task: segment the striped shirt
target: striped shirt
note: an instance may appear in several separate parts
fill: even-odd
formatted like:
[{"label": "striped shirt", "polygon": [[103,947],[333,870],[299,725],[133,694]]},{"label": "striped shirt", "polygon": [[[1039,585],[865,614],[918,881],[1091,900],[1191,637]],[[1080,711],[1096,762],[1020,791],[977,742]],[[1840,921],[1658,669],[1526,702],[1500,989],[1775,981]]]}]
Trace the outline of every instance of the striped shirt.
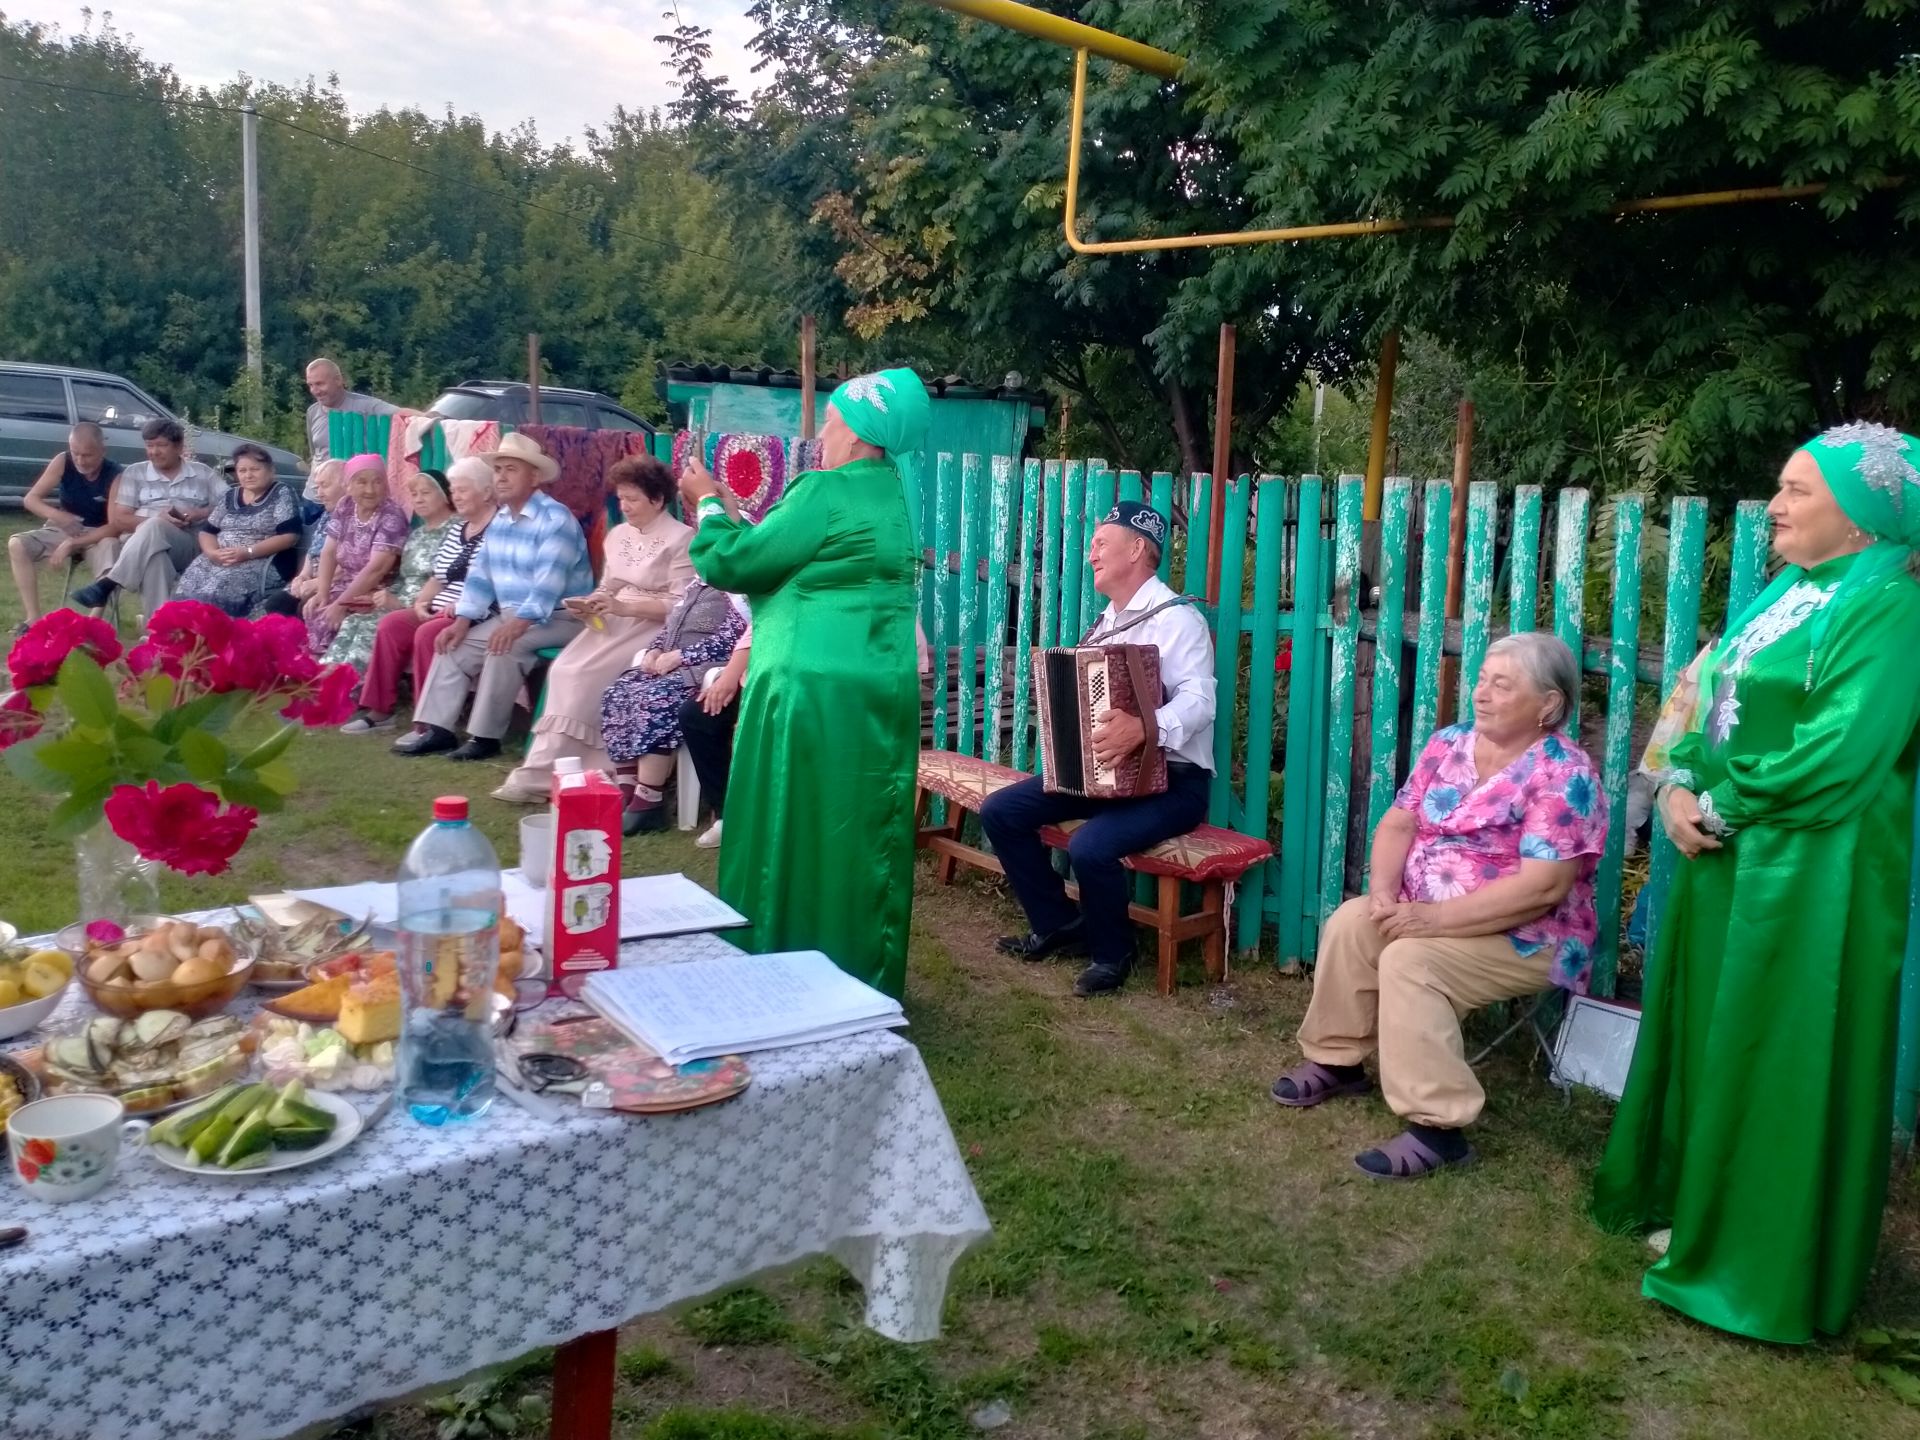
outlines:
[{"label": "striped shirt", "polygon": [[487,619],[496,607],[503,616],[514,616],[537,625],[548,621],[564,597],[585,595],[595,587],[583,529],[570,510],[544,493],[536,490],[518,515],[502,506],[489,527],[485,543],[476,554],[455,614],[476,623]]},{"label": "striped shirt", "polygon": [[470,569],[486,533],[484,529],[470,540],[466,538],[466,525],[456,517],[456,523],[449,524],[430,563],[431,575],[442,582],[432,601],[430,608],[432,614],[443,614],[452,612],[463,594]]}]

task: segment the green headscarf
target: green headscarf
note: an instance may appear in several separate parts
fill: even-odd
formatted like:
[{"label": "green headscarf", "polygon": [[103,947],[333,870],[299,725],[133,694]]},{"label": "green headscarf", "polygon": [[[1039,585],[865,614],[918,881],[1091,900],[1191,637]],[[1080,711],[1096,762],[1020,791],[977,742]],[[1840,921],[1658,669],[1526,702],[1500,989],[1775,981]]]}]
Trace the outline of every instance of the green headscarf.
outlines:
[{"label": "green headscarf", "polygon": [[919,456],[925,445],[931,418],[931,402],[921,378],[910,369],[895,368],[857,377],[840,385],[828,402],[859,439],[882,448],[900,475],[912,534],[918,554],[920,535]]},{"label": "green headscarf", "polygon": [[[1830,600],[1812,618],[1809,670],[1834,617],[1853,596],[1866,591],[1903,566],[1920,545],[1920,440],[1883,424],[1860,421],[1829,429],[1800,447],[1816,462],[1838,506],[1851,522],[1873,542],[1859,554]],[[1745,626],[1807,573],[1798,566],[1787,566],[1735,620],[1712,657],[1715,662]],[[1703,680],[1702,695],[1710,693],[1710,685]]]}]

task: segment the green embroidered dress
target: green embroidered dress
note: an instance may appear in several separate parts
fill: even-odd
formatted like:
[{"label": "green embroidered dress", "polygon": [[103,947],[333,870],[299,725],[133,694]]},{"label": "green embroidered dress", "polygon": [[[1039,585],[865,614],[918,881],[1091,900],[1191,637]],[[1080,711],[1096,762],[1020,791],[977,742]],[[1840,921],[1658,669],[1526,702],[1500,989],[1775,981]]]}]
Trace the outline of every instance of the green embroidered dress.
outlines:
[{"label": "green embroidered dress", "polygon": [[714,500],[704,502],[690,557],[707,583],[749,597],[753,635],[728,786],[725,837],[719,865],[719,892],[752,922],[741,943],[754,953],[820,949],[850,974],[897,998],[904,988],[913,881],[913,810],[921,705],[915,638],[915,557],[900,474],[888,460],[864,459],[797,477],[757,527],[730,520]]},{"label": "green embroidered dress", "polygon": [[1920,698],[1920,586],[1901,569],[1870,582],[1836,609],[1815,653],[1816,618],[1859,557],[1850,554],[1811,568],[1722,646],[1699,728],[1674,746],[1670,780],[1695,791],[1724,848],[1681,861],[1649,963],[1644,1015],[1624,1098],[1595,1185],[1595,1216],[1611,1229],[1673,1228],[1671,1249],[1645,1276],[1644,1293],[1706,1324],[1758,1339],[1795,1344],[1844,1329],[1873,1263],[1888,1181],[1899,974],[1906,933]]}]

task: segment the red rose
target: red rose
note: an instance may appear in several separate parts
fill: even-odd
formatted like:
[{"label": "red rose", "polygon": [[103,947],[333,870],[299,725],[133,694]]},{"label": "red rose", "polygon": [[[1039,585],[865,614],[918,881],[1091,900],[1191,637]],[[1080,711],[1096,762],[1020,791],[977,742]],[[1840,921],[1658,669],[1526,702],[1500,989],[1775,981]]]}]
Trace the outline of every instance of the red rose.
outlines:
[{"label": "red rose", "polygon": [[217,651],[224,645],[235,627],[234,619],[216,606],[194,600],[171,600],[156,608],[148,623],[146,637],[164,650],[183,653],[196,646],[209,652]]},{"label": "red rose", "polygon": [[243,624],[236,627],[220,651],[209,658],[204,668],[206,688],[215,693],[245,691],[259,694],[271,691],[280,680],[279,670],[272,653],[252,628]]},{"label": "red rose", "polygon": [[257,821],[257,812],[245,806],[228,806],[223,814],[219,796],[193,785],[180,783],[163,788],[155,780],[142,786],[120,785],[110,793],[103,810],[114,833],[132,845],[142,856],[185,874],[216,874],[224,872]]},{"label": "red rose", "polygon": [[145,675],[157,670],[196,687],[208,687],[208,661],[230,641],[235,621],[215,606],[193,600],[173,600],[160,606],[149,620],[146,638],[128,655],[128,667],[135,675]]},{"label": "red rose", "polygon": [[82,648],[104,667],[119,658],[124,650],[112,626],[103,620],[63,608],[51,612],[32,624],[13,645],[7,661],[13,687],[19,689],[53,683],[68,654]]},{"label": "red rose", "polygon": [[58,1154],[54,1143],[42,1138],[29,1139],[22,1147],[23,1157],[39,1165],[51,1164]]},{"label": "red rose", "polygon": [[251,808],[234,805],[207,822],[164,863],[182,874],[220,874],[227,870],[233,857],[245,843],[257,821],[257,812]]},{"label": "red rose", "polygon": [[304,623],[293,616],[269,615],[253,622],[250,627],[252,637],[270,657],[282,685],[303,685],[319,677],[320,665],[309,649],[309,633]]},{"label": "red rose", "polygon": [[317,685],[302,688],[279,713],[284,718],[314,728],[338,726],[346,722],[354,712],[353,695],[360,678],[353,665],[341,664],[327,668]]},{"label": "red rose", "polygon": [[0,701],[0,751],[38,735],[44,723],[43,717],[34,709],[29,695],[24,690],[12,692]]},{"label": "red rose", "polygon": [[36,1180],[40,1172],[40,1167],[22,1158],[18,1163],[18,1171],[24,1181],[31,1182]]}]

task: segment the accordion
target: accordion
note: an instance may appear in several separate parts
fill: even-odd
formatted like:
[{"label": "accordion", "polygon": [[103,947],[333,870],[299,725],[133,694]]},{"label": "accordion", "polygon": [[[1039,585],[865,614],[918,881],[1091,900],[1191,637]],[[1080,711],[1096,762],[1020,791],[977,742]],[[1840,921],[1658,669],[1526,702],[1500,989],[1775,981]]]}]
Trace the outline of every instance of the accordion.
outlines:
[{"label": "accordion", "polygon": [[[1093,644],[1070,648],[1039,649],[1032,655],[1044,790],[1100,798],[1124,798],[1165,792],[1167,782],[1166,758],[1158,743],[1154,716],[1163,700],[1157,648],[1151,645]],[[1131,714],[1143,721],[1146,733],[1141,748],[1108,767],[1095,757],[1092,734],[1097,718],[1108,709]]]}]

